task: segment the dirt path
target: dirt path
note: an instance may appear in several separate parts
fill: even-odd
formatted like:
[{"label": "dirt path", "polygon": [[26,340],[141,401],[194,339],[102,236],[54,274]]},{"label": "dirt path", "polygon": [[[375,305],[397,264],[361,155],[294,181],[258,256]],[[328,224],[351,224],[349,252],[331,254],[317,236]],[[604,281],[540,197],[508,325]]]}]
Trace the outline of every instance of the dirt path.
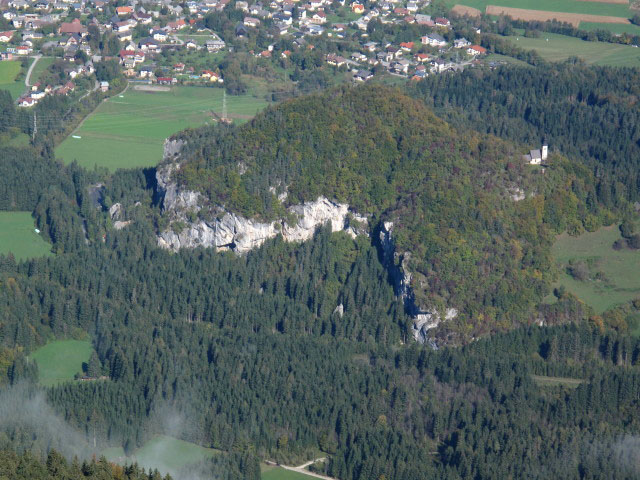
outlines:
[{"label": "dirt path", "polygon": [[326,480],[339,480],[335,478],[323,475],[312,472],[306,469],[307,467],[316,462],[321,461],[325,461],[327,460],[326,456],[321,458],[313,459],[301,465],[297,466],[289,466],[273,463],[275,462],[267,462],[267,463],[278,466],[284,469],[300,473],[309,476]]},{"label": "dirt path", "polygon": [[39,54],[34,57],[34,60],[30,66],[27,72],[25,79],[25,85],[27,88],[31,87],[30,78],[33,70],[37,63],[42,57],[43,56]]}]

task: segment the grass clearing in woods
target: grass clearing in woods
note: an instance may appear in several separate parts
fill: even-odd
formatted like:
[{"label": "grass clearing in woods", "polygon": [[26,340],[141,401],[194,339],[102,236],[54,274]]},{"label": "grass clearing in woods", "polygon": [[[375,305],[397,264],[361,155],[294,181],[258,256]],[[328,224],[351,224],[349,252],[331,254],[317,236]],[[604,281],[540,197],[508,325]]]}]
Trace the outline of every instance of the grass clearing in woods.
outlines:
[{"label": "grass clearing in woods", "polygon": [[563,386],[571,388],[576,388],[585,381],[581,379],[562,377],[556,377],[535,375],[531,375],[534,382],[539,386],[544,387],[548,387]]},{"label": "grass clearing in woods", "polygon": [[[595,232],[588,232],[576,237],[563,234],[558,237],[553,247],[553,255],[561,271],[559,275],[558,283],[589,305],[599,314],[617,305],[630,301],[640,296],[640,250],[624,249],[615,251],[612,247],[613,243],[621,238],[618,225],[601,228]],[[567,266],[570,261],[579,261],[588,266],[589,278],[582,281],[578,280],[567,273]]]},{"label": "grass clearing in woods", "polygon": [[51,255],[51,245],[44,240],[40,234],[35,232],[35,224],[30,212],[20,211],[0,211],[0,254],[5,254],[12,253],[16,260],[22,260],[37,257]]},{"label": "grass clearing in woods", "polygon": [[219,450],[204,447],[166,435],[158,435],[137,450],[129,457],[125,457],[123,447],[112,447],[101,452],[108,460],[121,464],[137,463],[141,467],[157,469],[164,474],[169,473],[175,476],[177,471],[186,466],[205,460],[221,453]]},{"label": "grass clearing in woods", "polygon": [[[96,165],[114,171],[120,168],[132,168],[154,166],[162,160],[162,146],[166,138],[188,127],[197,127],[214,121],[212,111],[221,116],[223,108],[223,89],[202,87],[173,87],[165,92],[137,90],[131,85],[124,94],[115,96],[102,103],[92,114],[88,116],[78,129],[57,147],[55,154],[67,164],[76,159],[81,166],[91,169]],[[235,96],[227,95],[228,117],[239,123],[245,122],[266,106],[267,102],[262,98],[249,95]]]},{"label": "grass clearing in woods", "polygon": [[270,465],[266,465],[262,464],[261,467],[261,480],[310,480],[316,477],[285,469],[284,468]]},{"label": "grass clearing in woods", "polygon": [[54,385],[66,381],[73,380],[76,373],[82,373],[82,366],[83,362],[88,362],[93,348],[90,342],[77,340],[58,340],[50,343],[38,349],[31,354],[30,358],[38,364],[39,378],[40,383],[46,386]]}]

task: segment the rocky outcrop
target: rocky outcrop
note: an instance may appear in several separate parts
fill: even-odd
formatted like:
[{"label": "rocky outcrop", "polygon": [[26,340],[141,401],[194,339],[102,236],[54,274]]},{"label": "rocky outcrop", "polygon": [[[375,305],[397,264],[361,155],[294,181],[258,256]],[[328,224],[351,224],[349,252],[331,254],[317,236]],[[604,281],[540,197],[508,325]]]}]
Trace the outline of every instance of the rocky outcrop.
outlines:
[{"label": "rocky outcrop", "polygon": [[392,236],[393,222],[384,222],[380,228],[379,239],[383,255],[383,261],[393,281],[396,294],[402,298],[406,312],[413,318],[412,332],[415,340],[421,343],[428,343],[428,331],[436,327],[443,321],[451,320],[457,316],[458,312],[455,308],[447,308],[443,315],[434,308],[423,308],[416,303],[411,284],[412,275],[408,267],[410,256],[409,252],[401,254],[397,252]]},{"label": "rocky outcrop", "polygon": [[299,242],[311,239],[317,227],[330,223],[332,231],[345,231],[355,237],[358,233],[366,233],[367,219],[351,211],[348,205],[333,202],[324,197],[320,197],[314,201],[289,207],[290,216],[294,221],[279,219],[273,222],[265,222],[240,216],[221,207],[209,205],[206,198],[198,192],[182,189],[172,180],[172,174],[179,166],[175,163],[169,163],[158,168],[156,176],[159,193],[162,197],[163,213],[171,222],[171,226],[158,235],[158,244],[162,247],[176,251],[182,248],[213,247],[219,250],[230,250],[242,254],[260,246],[267,240],[281,234],[284,240]]},{"label": "rocky outcrop", "polygon": [[186,142],[182,140],[176,140],[166,139],[163,146],[163,158],[165,161],[178,155]]}]

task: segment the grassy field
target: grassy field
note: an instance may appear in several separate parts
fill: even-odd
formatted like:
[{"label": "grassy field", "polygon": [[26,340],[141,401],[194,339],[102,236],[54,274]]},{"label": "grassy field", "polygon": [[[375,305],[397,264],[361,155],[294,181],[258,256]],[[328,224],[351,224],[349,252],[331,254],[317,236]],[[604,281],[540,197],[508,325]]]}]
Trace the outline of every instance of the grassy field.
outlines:
[{"label": "grassy field", "polygon": [[632,17],[633,15],[629,8],[629,4],[618,4],[602,2],[598,2],[574,0],[447,0],[447,4],[451,7],[456,4],[460,4],[476,8],[484,12],[487,5],[546,11],[589,14],[594,15],[612,16],[628,18]]},{"label": "grassy field", "polygon": [[607,30],[615,34],[621,34],[626,33],[636,35],[640,35],[640,26],[635,25],[631,24],[615,24],[584,22],[580,22],[579,28],[582,30],[592,31],[599,30]]},{"label": "grassy field", "polygon": [[525,49],[534,49],[545,59],[549,61],[562,61],[574,56],[582,58],[587,64],[617,66],[640,66],[640,48],[624,45],[596,42],[589,42],[573,37],[548,33],[544,33],[538,38],[527,38],[523,36],[515,36],[509,37],[515,45]]},{"label": "grassy field", "polygon": [[48,255],[50,254],[51,245],[46,242],[40,235],[35,232],[34,221],[30,212],[12,212],[2,211],[0,214],[0,254],[6,254],[11,252],[17,260]]},{"label": "grassy field", "polygon": [[316,478],[309,475],[305,475],[300,473],[284,469],[284,468],[267,465],[261,465],[261,480],[310,480]]},{"label": "grassy field", "polygon": [[22,80],[16,81],[16,78],[20,73],[22,69],[20,61],[2,61],[0,64],[0,89],[9,90],[13,98],[18,98],[25,90],[24,82]]},{"label": "grassy field", "polygon": [[56,58],[50,57],[44,57],[39,59],[38,63],[37,63],[32,72],[30,80],[30,84],[37,83],[41,78],[43,74],[54,62]]},{"label": "grassy field", "polygon": [[[559,236],[553,247],[553,253],[555,258],[562,270],[558,282],[600,313],[618,304],[624,303],[640,296],[640,251],[627,249],[617,251],[612,248],[612,244],[621,237],[617,226],[600,228],[597,232],[583,234],[577,237],[572,237],[566,234]],[[583,261],[589,267],[589,279],[584,281],[577,280],[566,273],[566,266],[570,260],[577,261]]]},{"label": "grassy field", "polygon": [[211,457],[220,453],[218,450],[202,447],[193,443],[188,442],[164,435],[160,435],[147,442],[144,446],[136,450],[131,457],[125,458],[123,449],[120,447],[112,447],[102,452],[105,457],[109,460],[118,463],[131,463],[136,462],[141,466],[148,468],[156,468],[164,474],[169,473],[175,476],[176,471],[185,466],[196,463],[207,458]]},{"label": "grassy field", "polygon": [[563,386],[571,388],[576,388],[585,381],[581,379],[572,378],[532,375],[531,377],[536,384],[543,387],[548,386],[554,387],[555,386]]},{"label": "grassy field", "polygon": [[50,343],[40,348],[31,354],[31,358],[38,364],[40,384],[41,383],[47,386],[54,385],[63,381],[72,380],[75,374],[82,372],[82,363],[88,361],[93,349],[91,343],[86,341],[70,340],[62,340]]},{"label": "grassy field", "polygon": [[[165,138],[185,128],[199,126],[213,121],[212,111],[221,114],[223,99],[223,88],[189,87],[173,87],[168,91],[142,91],[131,85],[124,94],[113,97],[102,103],[56,150],[57,157],[69,163],[75,159],[81,165],[91,169],[96,165],[106,167],[113,171],[119,168],[129,168],[155,165],[162,159],[162,146]],[[228,115],[236,122],[245,122],[268,103],[262,98],[248,95],[240,96],[227,96]]]}]

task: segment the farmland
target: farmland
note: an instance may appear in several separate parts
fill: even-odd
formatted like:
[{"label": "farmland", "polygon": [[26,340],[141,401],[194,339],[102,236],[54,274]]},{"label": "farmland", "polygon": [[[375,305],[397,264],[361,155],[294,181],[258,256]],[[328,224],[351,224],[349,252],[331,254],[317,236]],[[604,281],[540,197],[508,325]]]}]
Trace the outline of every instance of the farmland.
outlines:
[{"label": "farmland", "polygon": [[459,4],[472,7],[484,12],[488,6],[494,6],[545,11],[607,16],[627,18],[633,16],[628,3],[623,4],[619,3],[596,2],[576,0],[541,0],[537,1],[527,0],[452,0],[449,5]]},{"label": "farmland", "polygon": [[[77,160],[80,165],[91,168],[95,165],[112,170],[156,165],[162,159],[162,146],[165,138],[185,128],[198,126],[214,121],[211,112],[222,113],[223,99],[223,88],[177,87],[165,88],[161,91],[151,91],[129,87],[123,94],[106,100],[56,149],[57,157],[68,163]],[[238,96],[227,96],[228,116],[236,122],[245,122],[268,103],[262,98],[248,95]]]},{"label": "farmland", "polygon": [[82,363],[88,361],[93,349],[91,343],[86,341],[72,340],[62,340],[52,342],[36,350],[30,357],[37,363],[39,371],[39,381],[46,386],[50,386],[65,381],[73,379],[75,374],[82,372]]},{"label": "farmland", "polygon": [[4,211],[0,213],[0,254],[7,254],[11,252],[17,260],[21,260],[34,257],[49,255],[51,246],[35,231],[34,220],[31,216],[30,212],[8,212]]},{"label": "farmland", "polygon": [[515,45],[525,49],[534,49],[545,59],[549,61],[562,61],[574,56],[582,58],[587,64],[617,66],[640,66],[640,49],[627,45],[598,42],[592,42],[584,41],[578,38],[555,34],[544,33],[538,38],[529,38],[522,36],[506,37],[511,39]]},{"label": "farmland", "polygon": [[155,437],[140,448],[135,451],[131,457],[125,457],[123,449],[120,447],[108,449],[102,452],[108,460],[120,463],[132,463],[137,462],[141,467],[158,469],[161,473],[170,473],[174,476],[178,470],[185,466],[197,463],[220,453],[218,450],[203,447],[196,444],[177,439],[166,435],[160,435]]},{"label": "farmland", "polygon": [[531,0],[448,0],[447,4],[457,12],[462,14],[466,13],[473,16],[482,12],[492,15],[505,14],[517,19],[530,20],[548,20],[555,19],[572,24],[575,27],[587,30],[603,29],[608,30],[615,34],[624,33],[638,34],[640,28],[628,22],[635,12],[630,7],[629,1],[623,0],[541,0],[535,2]]},{"label": "farmland", "polygon": [[[559,236],[553,247],[553,254],[561,270],[558,283],[563,286],[593,308],[599,314],[614,306],[632,300],[640,295],[640,251],[628,249],[615,250],[611,247],[615,241],[621,238],[619,230],[616,226],[604,227],[593,233],[585,233],[577,237],[572,237],[566,234]],[[580,261],[587,265],[590,277],[581,281],[569,275],[566,270],[569,261]]]},{"label": "farmland", "polygon": [[22,70],[22,66],[20,61],[2,61],[0,64],[0,89],[8,90],[15,99],[22,94],[25,89],[24,84],[22,80],[16,80]]}]

